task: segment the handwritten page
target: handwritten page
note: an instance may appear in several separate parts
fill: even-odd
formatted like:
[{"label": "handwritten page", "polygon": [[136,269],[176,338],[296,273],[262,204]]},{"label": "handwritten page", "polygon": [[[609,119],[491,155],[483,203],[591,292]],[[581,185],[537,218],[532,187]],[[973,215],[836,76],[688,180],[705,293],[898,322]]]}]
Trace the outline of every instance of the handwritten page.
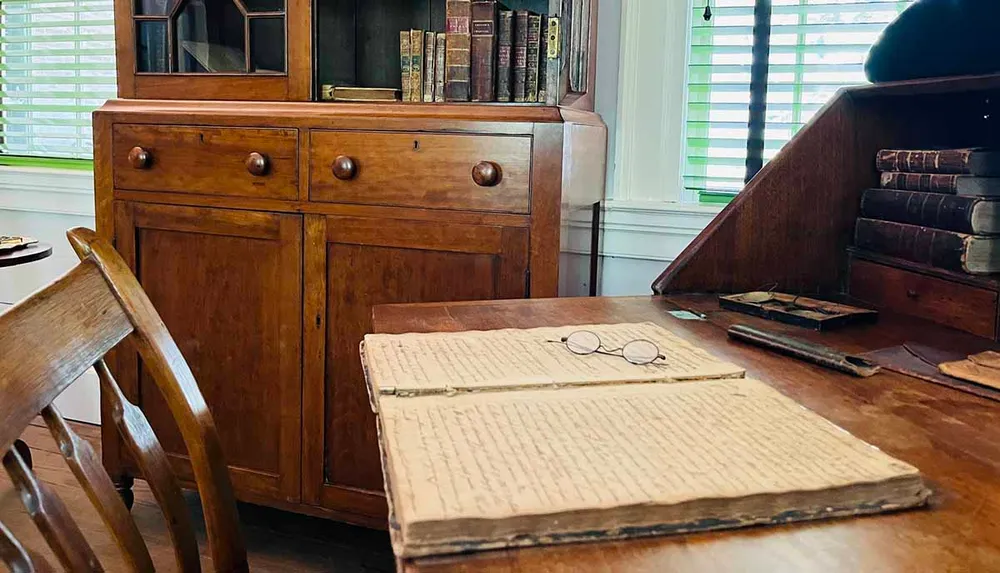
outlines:
[{"label": "handwritten page", "polygon": [[[503,389],[523,387],[669,381],[743,376],[743,368],[722,361],[654,323],[635,323],[440,333],[417,333],[397,335],[371,334],[365,337],[363,347],[369,382],[378,393],[403,395],[445,393],[453,391]],[[633,365],[621,357],[601,354],[579,355],[570,351],[559,339],[579,330],[591,331],[599,336],[605,348],[619,348],[631,341],[640,339],[652,341],[666,358],[647,365]]]},{"label": "handwritten page", "polygon": [[[502,519],[518,516],[573,515],[596,508],[647,508],[707,499],[730,499],[785,492],[808,492],[918,475],[916,468],[888,456],[760,382],[746,378],[691,383],[589,387],[563,391],[542,390],[415,397],[380,397],[380,418],[387,483],[404,542],[423,523],[464,520],[500,520],[488,530],[495,533],[503,531]],[[643,512],[622,512],[623,525],[642,526]],[[550,518],[526,526],[526,531],[508,530],[508,535],[531,534],[534,527],[559,525]],[[739,502],[727,502],[720,506],[734,512]]]}]

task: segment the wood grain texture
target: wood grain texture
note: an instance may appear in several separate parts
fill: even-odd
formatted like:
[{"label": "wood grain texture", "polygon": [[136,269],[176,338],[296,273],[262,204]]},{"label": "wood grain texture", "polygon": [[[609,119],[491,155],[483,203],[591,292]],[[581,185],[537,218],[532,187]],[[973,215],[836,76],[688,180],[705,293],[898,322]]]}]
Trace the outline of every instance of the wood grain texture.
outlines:
[{"label": "wood grain texture", "polygon": [[[725,328],[736,322],[796,335],[849,352],[856,353],[912,341],[957,351],[982,347],[983,339],[916,318],[884,313],[877,324],[827,333],[819,333],[719,309],[715,296],[673,295],[668,297],[590,298],[379,306],[374,310],[373,327],[376,332],[423,332],[578,324],[653,321],[719,357],[747,368],[747,375],[763,381],[864,440],[922,470],[935,493],[930,509],[855,519],[624,541],[505,551],[404,562],[400,570],[411,572],[622,571],[634,572],[748,570],[775,571],[831,571],[886,570],[903,571],[990,570],[1000,559],[1000,524],[993,517],[993,492],[1000,488],[1000,406],[988,400],[892,372],[884,372],[863,380],[726,339]],[[667,313],[678,308],[707,313],[708,321],[683,321]]]},{"label": "wood grain texture", "polygon": [[[220,431],[223,450],[231,469],[237,493],[254,492],[293,502],[299,500],[301,431],[300,340],[302,325],[301,217],[294,215],[157,205],[129,205],[132,218],[120,226],[119,248],[134,255],[133,267],[154,306],[163,314],[166,324],[198,381],[199,388],[216,418],[227,421]],[[187,448],[165,396],[161,394],[149,368],[139,369],[137,387],[139,403],[185,482],[194,479],[187,461]],[[133,369],[118,374],[126,387],[133,386]]]},{"label": "wood grain texture", "polygon": [[874,305],[878,308],[921,317],[984,337],[993,338],[995,334],[998,302],[997,292],[955,283],[889,266],[867,261],[852,259],[850,267],[849,291],[854,298]]},{"label": "wood grain texture", "polygon": [[[288,129],[224,129],[204,127],[153,126],[117,124],[113,127],[112,160],[115,187],[126,189],[243,196],[283,199],[297,199],[297,131]],[[265,158],[267,170],[263,175],[253,175],[245,164],[253,152]],[[149,167],[137,169],[128,161],[133,148],[141,148],[150,155]]]},{"label": "wood grain texture", "polygon": [[[528,213],[531,157],[531,138],[525,137],[443,134],[312,131],[311,135],[310,200],[321,201],[467,210],[481,210],[517,213]],[[482,161],[492,161],[500,166],[502,177],[498,185],[490,187],[477,186],[472,174],[473,168]],[[336,177],[332,169],[336,157],[350,157],[357,166],[357,173],[347,181]]]},{"label": "wood grain texture", "polygon": [[322,244],[308,244],[307,256],[312,273],[306,277],[306,289],[324,288],[325,300],[311,303],[309,317],[325,327],[325,338],[320,340],[318,328],[307,343],[314,357],[323,349],[325,368],[311,367],[307,390],[312,402],[322,397],[325,414],[321,419],[309,419],[306,431],[312,441],[322,437],[326,459],[322,465],[312,462],[312,475],[320,478],[319,497],[323,504],[341,508],[350,503],[362,512],[369,512],[376,507],[385,512],[382,496],[382,476],[376,440],[374,419],[365,387],[358,348],[365,333],[370,332],[371,307],[380,303],[520,297],[525,295],[525,273],[529,259],[526,229],[467,225],[437,225],[422,222],[330,217],[324,221],[310,219],[311,241],[323,240]]}]

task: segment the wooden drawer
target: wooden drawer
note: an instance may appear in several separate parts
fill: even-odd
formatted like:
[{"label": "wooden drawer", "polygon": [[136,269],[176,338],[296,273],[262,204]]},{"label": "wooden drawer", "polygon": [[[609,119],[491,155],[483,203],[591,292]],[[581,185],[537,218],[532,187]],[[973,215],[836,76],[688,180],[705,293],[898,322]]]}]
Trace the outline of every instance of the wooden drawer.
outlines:
[{"label": "wooden drawer", "polygon": [[[310,199],[316,201],[449,209],[528,213],[530,209],[529,191],[532,139],[527,136],[404,133],[396,132],[312,131],[310,137]],[[479,169],[479,175],[489,175],[482,170],[492,163],[498,180],[475,180],[474,171]]]},{"label": "wooden drawer", "polygon": [[[280,199],[298,199],[297,129],[227,128],[118,124],[113,127],[113,175],[115,188],[121,189]],[[137,153],[136,147],[146,152],[144,159]]]},{"label": "wooden drawer", "polygon": [[925,318],[929,320],[984,337],[993,338],[995,334],[997,311],[997,292],[929,276],[872,262],[854,259],[851,264],[850,281],[850,295],[858,299],[870,303],[881,309]]}]

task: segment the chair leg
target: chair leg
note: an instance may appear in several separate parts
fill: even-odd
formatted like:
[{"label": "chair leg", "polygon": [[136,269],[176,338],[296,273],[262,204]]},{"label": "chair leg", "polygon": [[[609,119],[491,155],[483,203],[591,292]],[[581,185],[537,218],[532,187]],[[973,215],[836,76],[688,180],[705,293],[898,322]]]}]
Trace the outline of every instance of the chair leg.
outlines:
[{"label": "chair leg", "polygon": [[32,469],[33,465],[30,449],[26,443],[19,439],[14,442],[13,446],[24,461],[29,469]]},{"label": "chair leg", "polygon": [[112,479],[117,492],[122,499],[127,509],[131,511],[134,503],[134,493],[132,489],[134,484],[134,479],[130,476],[122,476]]}]

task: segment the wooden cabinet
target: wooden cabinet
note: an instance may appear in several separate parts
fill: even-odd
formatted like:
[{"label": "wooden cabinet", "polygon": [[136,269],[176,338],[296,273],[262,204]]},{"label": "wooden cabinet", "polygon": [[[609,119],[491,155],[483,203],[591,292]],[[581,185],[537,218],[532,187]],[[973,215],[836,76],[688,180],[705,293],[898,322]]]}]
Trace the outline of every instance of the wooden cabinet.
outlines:
[{"label": "wooden cabinet", "polygon": [[334,510],[367,512],[384,510],[382,479],[375,424],[363,378],[358,342],[370,331],[372,306],[379,304],[518,298],[525,297],[528,265],[528,229],[480,224],[443,224],[439,221],[401,220],[338,216],[309,215],[306,219],[305,261],[306,327],[304,339],[306,358],[304,398],[306,405],[304,498]]},{"label": "wooden cabinet", "polygon": [[[603,165],[606,129],[593,114],[536,107],[467,106],[437,115],[413,106],[330,106],[313,103],[289,104],[116,101],[95,114],[95,165],[98,232],[114,242],[137,275],[191,367],[218,426],[238,497],[251,502],[383,528],[386,514],[375,425],[361,368],[359,345],[370,328],[372,306],[383,303],[452,301],[557,296],[562,244],[592,245],[590,219],[568,231],[571,218],[590,215],[604,191],[594,170]],[[145,411],[185,482],[191,483],[183,446],[157,390],[150,384],[134,354],[119,351],[112,365],[124,388]],[[136,472],[113,431],[104,433],[105,466],[124,483]],[[265,159],[268,169],[253,174],[248,158],[256,153]],[[135,157],[137,146],[148,154],[142,162]]]},{"label": "wooden cabinet", "polygon": [[[115,201],[116,246],[135,273],[190,366],[215,419],[234,483],[244,499],[296,502],[300,499],[302,276],[301,267],[302,219],[300,215]],[[183,442],[164,401],[134,353],[119,352],[116,376],[131,398],[140,405],[183,479],[193,481]]]}]

